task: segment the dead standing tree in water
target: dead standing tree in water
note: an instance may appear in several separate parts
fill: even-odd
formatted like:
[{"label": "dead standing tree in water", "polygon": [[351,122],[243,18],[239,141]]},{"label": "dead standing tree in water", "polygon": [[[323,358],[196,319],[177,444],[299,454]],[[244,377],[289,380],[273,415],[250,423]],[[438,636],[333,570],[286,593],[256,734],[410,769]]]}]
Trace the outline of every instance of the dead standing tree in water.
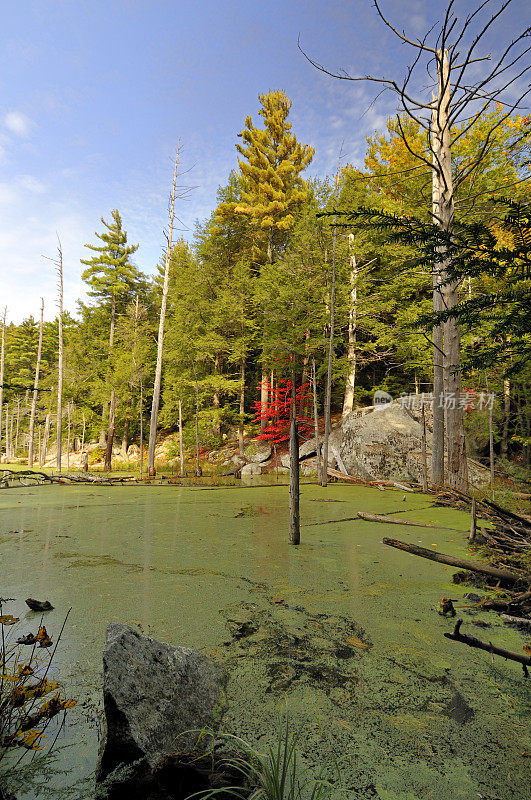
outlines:
[{"label": "dead standing tree in water", "polygon": [[[454,0],[448,3],[441,23],[432,26],[422,39],[413,40],[393,26],[380,9],[378,0],[374,0],[374,5],[381,20],[400,40],[416,52],[403,80],[367,75],[355,77],[343,71],[333,73],[313,60],[300,48],[304,56],[317,69],[339,80],[373,82],[394,93],[398,99],[397,129],[405,147],[419,163],[418,169],[426,168],[432,179],[432,209],[434,224],[446,235],[453,230],[456,192],[467,180],[473,188],[473,177],[490,152],[495,132],[521,103],[530,90],[528,86],[512,95],[518,82],[531,67],[522,67],[522,59],[530,50],[523,43],[529,35],[529,28],[500,48],[500,53],[482,76],[478,77],[477,63],[491,61],[491,56],[478,54],[478,48],[512,0],[503,1],[486,21],[477,26],[491,0],[485,0],[461,22],[453,12]],[[444,436],[446,432],[448,459],[448,483],[452,487],[466,492],[468,483],[463,414],[458,402],[447,410],[445,431],[442,405],[439,401],[443,394],[443,367],[447,380],[446,390],[450,396],[459,397],[461,393],[460,329],[456,318],[450,317],[446,322],[437,324],[434,331],[434,424],[432,458],[432,484],[441,485],[444,479]],[[459,139],[468,132],[494,101],[503,105],[503,113],[494,120],[475,153],[469,160],[460,164],[452,163],[452,148]],[[433,304],[435,312],[452,310],[458,302],[457,284],[445,277],[449,261],[448,245],[441,236],[442,244],[433,267]],[[417,152],[403,125],[403,117],[412,119],[425,134],[425,152]],[[421,94],[414,96],[413,83],[424,88],[426,71],[436,85],[430,102]],[[472,188],[466,200],[471,205],[480,192]],[[419,68],[423,77],[417,78]]]},{"label": "dead standing tree in water", "polygon": [[337,212],[342,149],[342,145],[339,153],[338,168],[335,181],[333,229],[331,285],[330,296],[330,322],[325,399],[324,414],[324,431],[322,456],[323,462],[321,473],[321,484],[324,488],[327,484],[328,470],[328,454],[329,438],[331,430],[331,407],[332,375],[334,355],[335,311],[336,262],[337,220]]},{"label": "dead standing tree in water", "polygon": [[[32,469],[34,458],[34,434],[36,410],[39,385],[39,377],[42,351],[43,331],[44,300],[41,297],[41,308],[39,334],[36,367],[33,393],[30,417],[29,432],[28,466]],[[39,462],[40,460],[40,445],[39,447]]]},{"label": "dead standing tree in water", "polygon": [[[61,242],[57,235],[58,242],[57,253],[57,259],[45,256],[49,260],[55,265],[58,277],[58,374],[57,397],[57,447],[56,466],[59,473],[62,468],[61,462],[62,440],[62,408],[63,386],[64,363],[63,330],[63,256]],[[44,451],[46,451],[49,426],[49,414],[46,421],[47,430],[45,434]]]},{"label": "dead standing tree in water", "polygon": [[165,257],[164,280],[162,293],[157,346],[157,356],[151,412],[148,451],[147,470],[150,477],[155,476],[155,452],[161,385],[164,334],[170,273],[175,204],[179,160],[181,144],[179,140],[175,162],[169,213],[169,225]]}]

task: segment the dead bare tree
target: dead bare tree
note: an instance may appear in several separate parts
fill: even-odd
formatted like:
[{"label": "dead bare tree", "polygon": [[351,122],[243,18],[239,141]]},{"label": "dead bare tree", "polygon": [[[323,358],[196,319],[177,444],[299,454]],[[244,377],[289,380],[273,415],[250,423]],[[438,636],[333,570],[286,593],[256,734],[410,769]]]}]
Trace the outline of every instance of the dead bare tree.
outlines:
[{"label": "dead bare tree", "polygon": [[324,416],[324,426],[323,449],[322,453],[323,463],[321,474],[321,485],[325,487],[327,484],[328,470],[328,452],[329,438],[331,430],[331,407],[332,373],[334,354],[335,316],[335,301],[336,269],[337,213],[342,150],[343,145],[341,145],[338,162],[338,168],[335,181],[334,202],[333,235],[332,246],[332,266],[330,300],[330,319],[329,340],[325,397]]},{"label": "dead bare tree", "polygon": [[290,414],[289,460],[290,466],[289,499],[290,522],[289,533],[289,540],[292,545],[300,545],[300,489],[299,482],[300,478],[299,471],[299,434],[297,417],[296,396],[296,377],[294,365],[292,366],[292,400]]},{"label": "dead bare tree", "polygon": [[179,444],[180,466],[180,477],[183,478],[185,477],[184,454],[183,442],[182,413],[182,404],[179,398]]},{"label": "dead bare tree", "polygon": [[36,410],[38,394],[40,368],[42,351],[43,329],[44,299],[41,297],[41,308],[39,334],[37,356],[33,394],[30,416],[29,433],[28,466],[32,469],[34,458],[34,433]]},{"label": "dead bare tree", "polygon": [[164,335],[167,301],[168,296],[174,221],[175,203],[179,159],[181,145],[179,139],[174,168],[174,172],[169,214],[169,225],[165,258],[164,280],[162,294],[157,347],[157,357],[151,413],[148,452],[147,469],[149,476],[155,476],[155,451],[161,384],[163,349]]},{"label": "dead bare tree", "polygon": [[[513,0],[502,0],[485,20],[485,11],[495,0],[484,0],[461,21],[453,12],[454,0],[449,1],[441,21],[432,26],[421,39],[410,38],[390,22],[381,10],[378,0],[374,0],[374,6],[381,20],[399,40],[414,50],[415,54],[402,80],[371,75],[353,76],[344,71],[332,72],[311,58],[299,47],[307,60],[318,70],[339,80],[372,82],[394,93],[398,99],[397,130],[410,154],[432,175],[432,213],[435,224],[444,232],[453,232],[456,192],[466,181],[470,182],[493,147],[495,132],[516,109],[531,90],[528,85],[518,91],[518,83],[531,68],[521,61],[531,49],[524,41],[530,34],[530,27],[524,30],[507,44],[502,45],[496,58],[479,53],[478,49]],[[441,344],[441,330],[434,331],[434,422],[432,468],[432,484],[442,484],[444,473],[444,449],[443,390],[439,354],[443,359],[447,395],[458,400],[446,408],[446,430],[448,461],[448,484],[466,492],[468,481],[463,416],[459,401],[461,390],[460,330],[456,319],[450,318],[444,325]],[[503,111],[492,123],[474,155],[461,163],[452,162],[452,148],[473,126],[493,101],[501,104]],[[447,280],[448,249],[443,245],[433,266],[434,311],[451,310],[458,301],[458,285]],[[403,123],[404,118],[413,120],[425,134],[425,150],[421,153],[409,139]],[[435,89],[430,103],[425,100],[425,79],[418,80],[418,70],[426,71]],[[493,61],[479,78],[475,64]],[[415,97],[414,83],[421,86]],[[471,193],[466,203],[473,202],[475,198]]]},{"label": "dead bare tree", "polygon": [[[63,318],[63,256],[61,242],[58,235],[57,259],[45,256],[49,260],[55,265],[58,278],[58,374],[57,397],[57,447],[56,466],[58,471],[61,472],[62,430],[62,408],[63,386],[64,364]],[[43,449],[46,450],[46,441]]]},{"label": "dead bare tree", "polygon": [[312,365],[311,376],[313,400],[314,430],[316,446],[317,481],[321,484],[321,448],[319,440],[319,427],[318,416],[317,393],[316,368],[315,358],[312,356]]}]

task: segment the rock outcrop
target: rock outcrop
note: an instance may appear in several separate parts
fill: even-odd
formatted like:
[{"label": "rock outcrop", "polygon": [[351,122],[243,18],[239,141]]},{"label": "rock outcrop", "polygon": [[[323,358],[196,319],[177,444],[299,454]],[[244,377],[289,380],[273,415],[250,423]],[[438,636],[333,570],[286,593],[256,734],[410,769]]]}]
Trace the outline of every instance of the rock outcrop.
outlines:
[{"label": "rock outcrop", "polygon": [[[399,401],[380,409],[366,408],[354,411],[332,429],[329,440],[329,464],[334,467],[335,453],[339,454],[341,461],[349,475],[365,481],[378,480],[422,482],[422,454],[421,450],[422,428],[417,410],[406,408]],[[472,485],[479,486],[488,481],[487,470],[469,458],[469,478]],[[317,450],[314,438],[304,443],[300,450],[300,458],[306,459]],[[431,432],[427,418],[427,459],[429,476],[431,457]]]},{"label": "rock outcrop", "polygon": [[198,734],[202,728],[217,730],[224,707],[226,678],[222,669],[204,655],[193,650],[174,646],[146,637],[127,625],[112,623],[108,626],[103,658],[103,680],[105,728],[97,769],[97,799],[102,800],[135,800],[165,800],[183,797],[213,785],[207,773],[212,772],[211,753],[206,760],[207,769],[201,759],[212,745],[212,737]]},{"label": "rock outcrop", "polygon": [[255,440],[245,447],[244,451],[244,455],[248,462],[261,463],[268,461],[272,453],[272,448],[270,444],[259,440]]}]

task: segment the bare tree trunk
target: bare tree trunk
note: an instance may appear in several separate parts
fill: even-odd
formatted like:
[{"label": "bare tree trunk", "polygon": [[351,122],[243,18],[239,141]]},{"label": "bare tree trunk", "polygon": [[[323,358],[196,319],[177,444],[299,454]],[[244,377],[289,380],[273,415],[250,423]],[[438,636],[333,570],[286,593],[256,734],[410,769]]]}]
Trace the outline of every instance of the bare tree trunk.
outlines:
[{"label": "bare tree trunk", "polygon": [[196,454],[196,477],[202,477],[202,470],[200,465],[199,454],[199,392],[197,378],[195,383],[196,395],[196,400],[195,423]]},{"label": "bare tree trunk", "polygon": [[[213,427],[215,435],[219,438],[221,435],[220,406],[220,390],[216,385],[213,392],[213,398],[214,420]],[[221,371],[221,360],[219,354],[216,354],[214,362],[214,373],[216,377],[220,375]]]},{"label": "bare tree trunk", "polygon": [[[5,371],[5,332],[7,308],[5,306],[2,323],[2,329],[0,351],[0,461],[1,463],[2,449],[2,432],[3,410],[4,377]],[[6,451],[6,458],[7,456],[7,449]]]},{"label": "bare tree trunk", "polygon": [[[444,370],[443,366],[444,354],[444,335],[443,323],[434,325],[432,333],[433,341],[433,423],[431,469],[431,482],[434,488],[440,488],[444,483],[444,452],[445,448],[444,429]],[[434,168],[432,172],[432,215],[434,224],[440,225],[440,192],[439,169],[438,161],[440,148],[440,140],[438,136],[437,110],[435,96],[432,95],[434,106],[432,112],[432,143]],[[433,283],[433,312],[438,312],[442,311],[441,280],[441,266],[439,262],[434,262],[432,275]]]},{"label": "bare tree trunk", "polygon": [[267,425],[267,420],[265,416],[265,410],[268,402],[269,394],[268,376],[267,371],[263,368],[262,373],[260,388],[260,400],[261,406],[260,429],[262,433]]},{"label": "bare tree trunk", "polygon": [[421,406],[422,424],[422,437],[421,446],[422,458],[423,480],[423,491],[426,492],[428,491],[428,476],[427,463],[426,440],[426,430],[425,409],[423,401]]},{"label": "bare tree trunk", "polygon": [[[245,402],[245,359],[242,358],[240,369],[240,380],[239,403],[239,414],[240,418],[238,428],[238,435],[239,455],[243,457],[244,451],[244,424]],[[262,425],[261,426],[261,430],[263,430]]]},{"label": "bare tree trunk", "polygon": [[182,416],[182,404],[180,399],[179,402],[179,444],[180,466],[180,477],[185,478],[184,452],[183,441]]},{"label": "bare tree trunk", "polygon": [[504,379],[504,417],[502,434],[500,454],[503,459],[506,459],[508,455],[508,434],[510,417],[511,403],[511,388],[509,379]]},{"label": "bare tree trunk", "polygon": [[348,330],[348,345],[347,358],[349,369],[347,376],[342,414],[343,418],[353,411],[354,405],[354,394],[356,374],[356,347],[357,325],[357,291],[358,269],[355,255],[353,250],[354,240],[354,235],[349,233],[350,267],[350,300]]},{"label": "bare tree trunk", "polygon": [[[112,467],[112,453],[114,441],[115,421],[115,390],[113,386],[111,390],[109,408],[109,418],[104,465],[104,471],[111,471]],[[109,367],[108,374],[111,381],[113,380],[112,373],[112,367],[110,362],[112,355],[112,350],[114,343],[114,339],[116,315],[116,296],[113,294],[111,305],[111,318],[109,338]]]},{"label": "bare tree trunk", "polygon": [[332,272],[330,302],[330,327],[327,370],[324,415],[323,465],[321,476],[321,486],[327,486],[328,461],[328,445],[331,428],[331,406],[332,372],[334,353],[335,315],[335,294],[336,272],[336,251],[337,229],[336,225],[340,170],[341,154],[340,150],[338,169],[335,183],[334,216],[334,224],[332,250]]},{"label": "bare tree trunk", "polygon": [[19,430],[20,424],[20,396],[17,395],[17,410],[16,417],[15,440],[15,449],[14,447],[15,457],[16,457],[18,453]]},{"label": "bare tree trunk", "polygon": [[161,385],[163,349],[166,312],[169,284],[174,216],[175,199],[180,149],[180,139],[179,141],[175,162],[170,208],[168,238],[165,260],[164,282],[161,303],[157,348],[157,356],[150,424],[147,467],[149,476],[155,476],[155,452]]},{"label": "bare tree trunk", "polygon": [[44,301],[41,297],[41,309],[39,335],[34,387],[31,408],[29,430],[28,466],[32,469],[34,458],[34,430],[38,392],[40,367],[42,350]]},{"label": "bare tree trunk", "polygon": [[62,430],[62,407],[63,385],[64,363],[63,330],[63,258],[61,244],[59,240],[58,247],[58,257],[57,262],[59,285],[59,291],[58,304],[59,308],[58,323],[58,376],[57,399],[57,449],[56,464],[58,472],[61,472]]},{"label": "bare tree trunk", "polygon": [[314,427],[316,446],[317,479],[320,484],[321,482],[321,450],[319,440],[318,410],[317,399],[316,368],[315,359],[312,356],[312,378],[313,400]]},{"label": "bare tree trunk", "polygon": [[71,424],[71,405],[69,400],[67,407],[67,454],[66,452],[67,458],[67,472],[70,468],[70,446]]},{"label": "bare tree trunk", "polygon": [[[446,411],[446,429],[448,456],[448,484],[452,487],[464,492],[468,491],[468,472],[463,413],[460,401],[462,391],[461,370],[460,335],[459,323],[454,319],[448,319],[444,324],[445,365],[447,380],[449,401]],[[437,128],[436,134],[439,144],[438,158],[439,164],[439,224],[442,230],[451,231],[454,219],[454,198],[451,153],[451,135],[449,121],[450,97],[450,73],[447,50],[438,50],[437,55],[437,64],[439,80],[439,95],[435,120]],[[457,284],[445,282],[443,288],[443,298],[445,309],[453,309],[458,302]],[[443,270],[446,271],[447,254],[443,253]]]},{"label": "bare tree trunk", "polygon": [[6,403],[5,410],[5,417],[6,439],[6,459],[8,462],[11,457],[11,447],[9,431],[10,430],[9,419],[9,404]]},{"label": "bare tree trunk", "polygon": [[86,421],[84,412],[82,412],[82,430],[81,447],[81,451],[85,450],[84,449],[85,438],[86,428]]},{"label": "bare tree trunk", "polygon": [[48,412],[46,416],[45,423],[44,433],[42,447],[40,467],[44,466],[46,462],[47,449],[50,431],[51,418],[51,414]]},{"label": "bare tree trunk", "polygon": [[289,540],[291,544],[298,545],[300,542],[300,524],[299,501],[300,496],[299,477],[299,441],[296,406],[295,378],[293,374],[292,383],[292,389],[293,395],[292,400],[290,430],[290,478],[289,495],[290,519]]},{"label": "bare tree trunk", "polygon": [[142,479],[143,468],[144,448],[143,418],[143,383],[141,379],[140,384],[139,414],[140,438],[140,479]]},{"label": "bare tree trunk", "polygon": [[127,459],[127,454],[129,438],[129,423],[130,425],[129,417],[127,417],[124,422],[123,432],[122,439],[121,448],[121,452],[122,458]]},{"label": "bare tree trunk", "polygon": [[[489,397],[489,456],[491,499],[494,500],[494,491],[495,469],[494,444],[493,423],[493,402],[491,403]],[[489,394],[489,385],[487,375],[485,371],[485,382],[487,394]]]}]

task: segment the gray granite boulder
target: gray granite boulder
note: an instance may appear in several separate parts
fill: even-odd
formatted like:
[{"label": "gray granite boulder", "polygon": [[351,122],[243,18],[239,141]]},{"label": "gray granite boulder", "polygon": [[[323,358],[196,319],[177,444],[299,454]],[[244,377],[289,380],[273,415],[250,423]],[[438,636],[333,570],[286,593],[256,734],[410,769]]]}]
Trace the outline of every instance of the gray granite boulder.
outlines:
[{"label": "gray granite boulder", "polygon": [[271,456],[272,452],[272,448],[269,443],[260,441],[252,441],[244,450],[244,455],[248,462],[262,463],[268,460]]},{"label": "gray granite boulder", "polygon": [[260,463],[251,462],[243,466],[241,470],[241,474],[242,478],[249,477],[256,475],[262,475],[262,467]]},{"label": "gray granite boulder", "polygon": [[[212,742],[211,737],[205,736],[198,745],[198,729],[217,730],[224,708],[226,677],[223,670],[203,654],[190,649],[172,646],[141,635],[138,631],[124,624],[112,623],[107,627],[107,638],[103,655],[103,680],[105,727],[97,768],[98,797],[110,800],[139,798],[159,800],[181,795],[166,792],[161,783],[161,776],[167,772],[169,760],[177,753],[204,752]],[[185,781],[193,789],[209,788],[208,782],[194,781],[189,774]],[[171,784],[177,787],[182,778],[177,765],[173,762]]]}]

